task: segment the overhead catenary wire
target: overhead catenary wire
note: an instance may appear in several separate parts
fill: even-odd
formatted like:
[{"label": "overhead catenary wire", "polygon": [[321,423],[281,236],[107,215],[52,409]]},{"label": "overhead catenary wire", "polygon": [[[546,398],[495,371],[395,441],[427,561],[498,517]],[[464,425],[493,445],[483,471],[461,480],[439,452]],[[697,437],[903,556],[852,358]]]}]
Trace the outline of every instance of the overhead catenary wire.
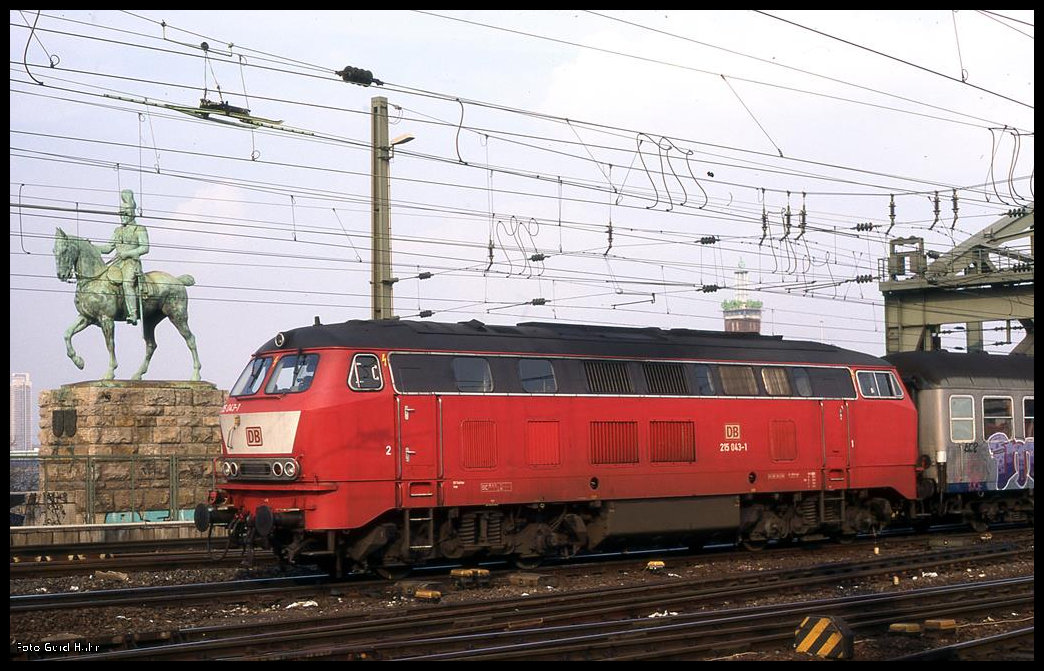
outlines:
[{"label": "overhead catenary wire", "polygon": [[[540,200],[554,201],[557,212],[554,218],[556,224],[561,223],[557,228],[561,231],[580,233],[589,230],[598,223],[592,220],[584,221],[577,217],[562,216],[560,207],[582,206],[589,203],[604,202],[603,194],[611,192],[600,188],[592,182],[586,182],[559,171],[522,171],[511,169],[511,166],[491,166],[488,158],[483,165],[480,160],[475,167],[491,175],[497,170],[496,174],[505,176],[504,180],[498,179],[496,192],[488,184],[486,194],[491,199],[495,193],[506,196],[527,198],[534,207],[539,207]],[[734,222],[748,225],[748,235],[743,235],[743,229],[736,229],[735,234],[725,237],[719,250],[726,249],[733,251],[741,250],[744,244],[752,248],[757,218],[753,213],[750,205],[737,200],[734,204],[730,195],[728,207],[724,206],[724,200],[711,201],[711,210],[697,214],[687,210],[675,200],[672,217],[682,215],[697,226],[716,219],[722,222]],[[649,264],[650,258],[640,258],[634,254],[642,244],[654,249],[656,245],[679,244],[692,244],[681,239],[685,234],[682,229],[684,225],[670,227],[676,230],[666,230],[657,224],[643,222],[643,226],[625,226],[614,220],[614,227],[617,238],[613,249],[626,263]],[[597,167],[601,163],[613,164],[594,153],[627,151],[619,144],[586,141],[577,137],[577,142],[565,143],[562,139],[546,134],[539,136],[511,131],[501,128],[485,128],[488,137],[512,137],[525,141],[534,148],[541,151],[546,148],[534,146],[541,143],[551,144],[551,151],[558,151],[559,155]],[[410,202],[404,198],[393,203],[402,216],[429,216],[433,217],[460,216],[462,221],[473,220],[479,210],[475,208],[460,207],[455,203],[450,207],[446,201],[427,200]],[[260,193],[267,189],[268,193],[299,194],[298,185],[287,181],[281,184],[256,182],[252,185],[242,178],[222,179],[219,170],[213,170],[209,176],[201,175],[199,181],[187,174],[177,175],[177,171],[168,172],[165,167],[163,176],[190,181],[221,183],[255,189]],[[331,191],[324,192],[318,189],[312,189],[307,194],[306,198],[329,199],[331,205],[341,208],[356,204],[363,212],[367,201],[363,194],[353,195],[349,193],[336,194]],[[843,224],[839,226],[824,225],[824,213],[820,212],[810,219],[810,232],[814,237],[827,236],[836,239],[843,234],[846,228]],[[516,178],[533,179],[536,184],[546,181],[554,185],[555,193],[539,193],[539,189],[523,189],[511,188],[511,180]],[[443,189],[458,189],[461,185],[453,183],[452,179],[414,180],[395,177],[399,184],[422,184]],[[560,255],[564,258],[582,258],[592,250],[585,251],[573,240],[560,248]],[[342,144],[346,141],[355,143],[360,151],[368,150],[368,142],[330,135],[330,139],[322,138],[310,138],[307,142],[332,142]],[[83,165],[94,163],[101,169],[105,161],[97,161],[84,154],[63,159],[52,153],[50,160],[66,161]],[[421,152],[404,152],[400,155],[419,162],[438,161],[448,162],[449,157],[426,155]],[[884,244],[883,236],[875,231],[858,235],[852,234],[851,238],[865,244],[873,239],[876,244]],[[821,262],[824,257],[817,249],[826,249],[826,240],[813,239],[809,257]],[[292,162],[276,161],[266,165],[273,167],[281,166],[293,170],[309,171],[309,166]],[[932,193],[940,188],[959,186],[962,190],[962,203],[966,202],[964,187],[957,185],[940,185],[922,185],[917,191],[921,193]],[[910,217],[898,224],[912,230],[918,226],[926,228],[930,221]],[[453,244],[441,239],[415,236],[415,242],[426,245]],[[664,169],[650,169],[650,176],[662,179],[670,178],[671,173],[669,167]],[[449,122],[453,127],[474,132],[483,127],[479,123],[471,127]],[[620,212],[637,211],[639,207],[625,201],[621,203]],[[346,229],[339,223],[342,242],[347,235],[347,242],[351,243],[350,228]],[[586,128],[595,130],[604,137],[612,138],[616,132],[608,133],[595,125]],[[730,182],[738,188],[752,188],[750,183],[744,184],[742,180]],[[641,192],[632,185],[630,192],[632,198],[641,197]],[[636,276],[635,281],[651,283],[651,276]],[[410,236],[396,236],[396,240],[403,243],[411,242]],[[295,218],[294,226],[303,236],[305,229]],[[302,212],[307,206],[312,212],[317,205],[304,205],[299,200],[298,205]],[[810,286],[816,283],[816,277],[810,277],[801,286]],[[774,284],[786,286],[786,282],[762,284],[767,291]],[[92,138],[111,148],[117,146],[99,138]],[[263,90],[260,95],[252,95],[251,99],[256,101],[265,99]],[[186,117],[183,121],[196,124],[207,123]],[[655,263],[661,269],[656,272],[662,284],[663,265]],[[23,156],[24,149],[20,149],[12,154],[12,161],[17,156]],[[837,183],[841,183],[825,173],[822,179]],[[286,100],[285,104],[306,104],[305,101]],[[464,267],[468,257],[460,256],[457,260]],[[554,281],[570,281],[568,277],[560,275]],[[209,158],[223,160],[231,157],[217,155]],[[411,253],[410,260],[415,261],[423,257]],[[139,164],[138,171],[140,179],[145,168]],[[843,272],[839,278],[831,282],[845,282]],[[846,216],[842,213],[832,213],[841,220]],[[318,68],[312,76],[321,79]],[[687,237],[691,240],[697,237],[690,231]],[[828,166],[832,169],[847,169],[842,166]],[[902,196],[902,189],[893,189],[898,195]],[[854,226],[855,221],[849,217],[849,226]],[[791,171],[791,175],[798,176],[800,171]],[[22,95],[40,95],[36,91]],[[862,194],[877,198],[880,194],[871,194]],[[354,256],[360,257],[353,244]],[[792,282],[791,287],[798,287],[800,283]],[[464,239],[460,244],[471,244],[468,240]],[[177,148],[164,148],[165,153]],[[668,266],[684,269],[684,265]],[[590,195],[577,197],[578,192]],[[298,184],[306,180],[299,176]],[[79,202],[79,197],[67,202]],[[700,144],[704,151],[708,145]],[[728,147],[729,152],[738,148]],[[881,184],[876,187],[894,186]],[[749,169],[753,169],[753,163],[749,163]],[[205,225],[210,225],[204,220],[200,221]],[[163,147],[158,141],[155,146]],[[626,240],[630,233],[632,240]],[[777,192],[782,193],[784,189],[780,188]],[[961,223],[966,223],[962,215]],[[796,256],[792,256],[791,261],[796,260]],[[597,282],[599,277],[591,277]],[[483,191],[475,188],[476,193]],[[133,108],[125,107],[129,112]],[[499,168],[508,168],[501,172]],[[776,190],[770,187],[770,193]],[[331,235],[337,232],[331,229]],[[605,282],[610,278],[602,278]],[[273,216],[273,221],[279,220]],[[433,253],[431,257],[439,256]],[[545,216],[544,221],[550,220]],[[139,184],[139,191],[143,190]],[[852,268],[857,271],[862,269]]]}]

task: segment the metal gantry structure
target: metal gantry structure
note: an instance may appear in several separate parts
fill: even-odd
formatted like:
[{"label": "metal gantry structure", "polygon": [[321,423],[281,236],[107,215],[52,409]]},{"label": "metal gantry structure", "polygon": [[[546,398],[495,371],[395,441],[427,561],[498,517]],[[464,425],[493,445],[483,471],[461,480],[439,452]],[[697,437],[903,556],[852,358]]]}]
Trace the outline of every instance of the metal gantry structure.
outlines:
[{"label": "metal gantry structure", "polygon": [[880,289],[885,297],[886,353],[940,349],[942,326],[962,323],[967,337],[965,348],[968,352],[983,351],[983,322],[1005,322],[1009,343],[1014,322],[1020,323],[1026,334],[1011,352],[1033,355],[1034,327],[1034,211],[1032,202],[1029,206],[1015,209],[944,254],[925,252],[923,239],[915,237],[894,239],[890,243],[890,257],[882,261]]}]

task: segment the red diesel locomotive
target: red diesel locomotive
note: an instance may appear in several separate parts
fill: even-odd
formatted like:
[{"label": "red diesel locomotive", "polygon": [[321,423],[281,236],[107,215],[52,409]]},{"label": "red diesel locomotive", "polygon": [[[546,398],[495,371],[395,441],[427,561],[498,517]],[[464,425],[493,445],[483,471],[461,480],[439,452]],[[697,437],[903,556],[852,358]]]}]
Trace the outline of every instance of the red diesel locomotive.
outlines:
[{"label": "red diesel locomotive", "polygon": [[698,542],[720,536],[756,547],[770,540],[853,535],[928,512],[919,502],[940,492],[919,482],[928,466],[918,449],[918,413],[894,366],[883,359],[822,344],[749,334],[535,323],[501,326],[473,322],[450,324],[391,320],[317,324],[281,333],[258,349],[232,390],[221,415],[223,485],[195,510],[197,529],[226,524],[233,542],[268,547],[290,563],[317,563],[336,575],[371,569],[388,575],[431,560],[501,556],[526,566],[547,558],[638,542]]}]

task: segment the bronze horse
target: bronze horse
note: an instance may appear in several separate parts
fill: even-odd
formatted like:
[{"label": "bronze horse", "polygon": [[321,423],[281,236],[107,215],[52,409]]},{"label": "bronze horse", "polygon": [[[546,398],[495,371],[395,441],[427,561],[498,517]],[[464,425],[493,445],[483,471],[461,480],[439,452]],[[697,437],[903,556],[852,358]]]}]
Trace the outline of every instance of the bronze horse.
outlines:
[{"label": "bronze horse", "polygon": [[[117,366],[114,343],[114,320],[126,320],[126,310],[121,282],[107,278],[109,268],[104,262],[98,249],[88,240],[68,235],[58,227],[56,231],[54,252],[59,280],[66,281],[75,274],[76,282],[75,304],[80,316],[65,333],[68,356],[78,368],[84,369],[84,360],[73,350],[71,338],[91,324],[98,325],[102,330],[110,358],[109,368],[103,379],[112,380]],[[152,271],[144,274],[142,309],[143,330],[146,343],[146,357],[132,379],[139,381],[147,370],[156,347],[155,326],[165,318],[169,318],[185,340],[192,354],[194,371],[191,381],[200,381],[200,365],[194,337],[188,326],[188,300],[186,288],[196,282],[190,274],[176,277],[161,271]]]}]

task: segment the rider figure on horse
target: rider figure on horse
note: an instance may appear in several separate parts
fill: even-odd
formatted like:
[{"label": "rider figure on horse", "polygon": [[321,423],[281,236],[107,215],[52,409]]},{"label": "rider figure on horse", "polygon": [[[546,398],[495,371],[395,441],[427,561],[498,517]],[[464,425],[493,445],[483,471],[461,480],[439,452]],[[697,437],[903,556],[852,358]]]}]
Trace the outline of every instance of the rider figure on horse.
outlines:
[{"label": "rider figure on horse", "polygon": [[135,221],[136,205],[133,192],[125,188],[121,193],[120,219],[122,224],[115,230],[110,243],[95,246],[105,255],[115,249],[116,253],[109,263],[109,267],[119,272],[119,280],[123,285],[128,323],[137,325],[139,300],[136,285],[144,285],[139,279],[143,276],[140,257],[149,251],[149,242],[146,228]]}]

